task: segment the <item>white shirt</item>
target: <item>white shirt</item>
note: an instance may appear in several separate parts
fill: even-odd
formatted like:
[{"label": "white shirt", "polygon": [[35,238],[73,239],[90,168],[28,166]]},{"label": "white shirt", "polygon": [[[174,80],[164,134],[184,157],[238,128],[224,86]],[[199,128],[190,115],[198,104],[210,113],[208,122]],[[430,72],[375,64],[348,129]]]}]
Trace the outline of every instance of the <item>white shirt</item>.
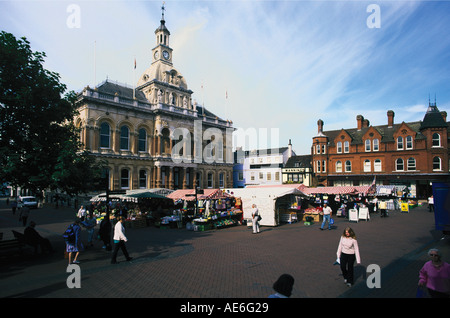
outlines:
[{"label": "white shirt", "polygon": [[332,212],[332,208],[331,210],[330,206],[326,206],[328,207],[323,208],[323,214],[326,215],[330,215]]},{"label": "white shirt", "polygon": [[125,231],[125,230],[121,222],[117,222],[114,229],[114,235],[113,240],[117,241],[122,240],[126,242],[127,240],[127,239],[124,233]]},{"label": "white shirt", "polygon": [[78,218],[80,218],[86,215],[86,210],[84,208],[80,208],[78,212]]},{"label": "white shirt", "polygon": [[337,255],[339,259],[341,255],[341,253],[350,254],[354,254],[356,258],[356,260],[358,264],[361,262],[357,240],[354,239],[350,237],[344,237],[342,235],[338,246]]}]

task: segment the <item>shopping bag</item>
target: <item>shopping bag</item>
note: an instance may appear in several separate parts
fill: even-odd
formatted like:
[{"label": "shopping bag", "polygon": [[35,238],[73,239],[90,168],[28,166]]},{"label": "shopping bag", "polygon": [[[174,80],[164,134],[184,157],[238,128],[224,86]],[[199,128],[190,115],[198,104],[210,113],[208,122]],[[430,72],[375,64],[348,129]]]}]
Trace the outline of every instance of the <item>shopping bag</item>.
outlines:
[{"label": "shopping bag", "polygon": [[416,298],[426,298],[427,296],[427,294],[425,288],[421,286],[418,286],[416,293]]}]

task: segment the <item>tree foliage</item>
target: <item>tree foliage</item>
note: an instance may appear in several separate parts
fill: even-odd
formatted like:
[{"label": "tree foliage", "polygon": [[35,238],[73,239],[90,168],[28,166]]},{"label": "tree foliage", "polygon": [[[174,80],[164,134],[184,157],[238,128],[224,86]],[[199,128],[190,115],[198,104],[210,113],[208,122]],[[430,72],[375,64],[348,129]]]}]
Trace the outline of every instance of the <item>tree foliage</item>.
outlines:
[{"label": "tree foliage", "polygon": [[0,168],[0,181],[7,182],[14,186],[20,186],[36,192],[48,188],[57,188],[73,194],[90,190],[90,181],[99,176],[101,167],[88,153],[80,151],[79,133],[72,122],[76,113],[74,92],[65,93],[67,87],[60,82],[59,74],[46,70],[43,66],[45,53],[32,51],[26,38],[16,39],[12,34],[1,31],[0,36]]}]

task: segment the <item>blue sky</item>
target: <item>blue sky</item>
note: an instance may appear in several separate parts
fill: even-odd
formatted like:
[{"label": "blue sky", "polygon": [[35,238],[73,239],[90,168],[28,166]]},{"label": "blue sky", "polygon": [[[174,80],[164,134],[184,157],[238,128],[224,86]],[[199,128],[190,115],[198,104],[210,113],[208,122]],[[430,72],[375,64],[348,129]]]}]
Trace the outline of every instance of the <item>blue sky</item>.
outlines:
[{"label": "blue sky", "polygon": [[[318,118],[324,120],[324,130],[356,128],[356,115],[362,115],[373,125],[387,124],[387,110],[394,110],[396,123],[422,120],[428,105],[428,97],[436,98],[438,109],[450,112],[450,1],[239,1],[175,1],[165,2],[165,23],[171,33],[170,45],[174,50],[173,65],[187,80],[188,88],[194,91],[193,99],[221,117],[232,120],[234,127],[271,133],[278,130],[278,146],[286,146],[290,138],[297,154],[309,154],[312,138],[316,135]],[[162,1],[137,0],[87,1],[10,1],[0,0],[0,29],[28,39],[34,51],[43,51],[47,55],[45,67],[60,74],[61,80],[71,90],[79,91],[84,87],[108,79],[132,85],[151,64],[151,51],[155,44],[154,30],[160,25]],[[368,25],[376,12],[367,8],[374,3],[379,9],[379,27],[371,29]],[[277,145],[268,138],[260,137],[256,145],[242,145],[246,149]],[[74,13],[71,4],[79,8],[79,24],[69,25]],[[138,64],[134,73],[134,58]]]}]

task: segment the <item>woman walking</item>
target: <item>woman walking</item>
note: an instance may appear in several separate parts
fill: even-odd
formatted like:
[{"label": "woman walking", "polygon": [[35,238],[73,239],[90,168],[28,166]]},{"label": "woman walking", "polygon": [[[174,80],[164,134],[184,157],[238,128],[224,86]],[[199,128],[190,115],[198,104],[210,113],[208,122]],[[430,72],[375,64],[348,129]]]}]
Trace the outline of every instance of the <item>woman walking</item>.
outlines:
[{"label": "woman walking", "polygon": [[[68,254],[69,264],[79,264],[79,261],[77,259],[79,255],[80,251],[84,251],[84,247],[81,241],[81,236],[80,238],[81,232],[80,222],[78,218],[74,223],[70,225],[66,232],[68,234],[66,240],[66,251]],[[72,255],[75,254],[75,255],[72,261]]]},{"label": "woman walking", "polygon": [[344,283],[346,283],[348,287],[352,287],[354,280],[354,268],[353,268],[355,260],[360,265],[360,257],[358,243],[354,231],[348,226],[344,231],[340,239],[337,252],[337,257],[340,261],[340,266],[342,273],[344,277]]},{"label": "woman walking", "polygon": [[430,249],[428,252],[430,259],[422,268],[419,273],[419,286],[427,288],[429,293],[432,298],[450,298],[450,265],[442,260],[442,256],[438,249]]},{"label": "woman walking", "polygon": [[127,261],[129,261],[133,258],[129,256],[129,255],[126,248],[125,243],[127,239],[125,235],[125,230],[122,223],[123,223],[124,219],[121,215],[118,221],[114,228],[114,234],[113,238],[114,242],[114,250],[112,255],[111,264],[117,264],[117,260],[116,259],[119,248],[121,249]]},{"label": "woman walking", "polygon": [[253,234],[256,234],[260,232],[259,223],[259,212],[257,207],[256,204],[252,204],[252,222]]}]

